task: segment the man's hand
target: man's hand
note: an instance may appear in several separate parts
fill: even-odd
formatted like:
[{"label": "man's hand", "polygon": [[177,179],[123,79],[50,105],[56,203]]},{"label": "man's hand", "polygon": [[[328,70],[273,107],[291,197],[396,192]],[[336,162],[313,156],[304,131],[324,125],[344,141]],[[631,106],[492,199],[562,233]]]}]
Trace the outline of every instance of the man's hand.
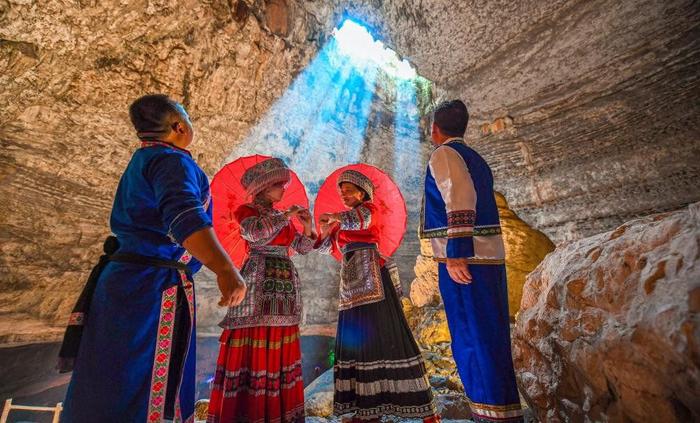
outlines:
[{"label": "man's hand", "polygon": [[232,266],[217,274],[217,283],[221,292],[221,296],[218,305],[224,307],[230,307],[239,305],[242,301],[244,299],[247,288],[244,280],[237,269]]},{"label": "man's hand", "polygon": [[468,262],[467,258],[447,258],[447,270],[450,276],[456,283],[463,284],[470,284],[472,281],[472,277],[469,271],[468,266]]}]

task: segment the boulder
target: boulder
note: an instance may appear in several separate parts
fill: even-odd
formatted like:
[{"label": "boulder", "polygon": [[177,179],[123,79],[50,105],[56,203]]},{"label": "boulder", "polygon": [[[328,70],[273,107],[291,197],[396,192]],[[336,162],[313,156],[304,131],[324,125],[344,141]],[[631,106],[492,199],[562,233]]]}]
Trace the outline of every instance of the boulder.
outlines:
[{"label": "boulder", "polygon": [[700,420],[700,317],[700,202],[678,211],[655,215],[631,221],[612,231],[559,246],[528,277],[513,338],[516,372],[521,392],[541,421],[554,422],[582,421],[687,422]]},{"label": "boulder", "polygon": [[333,413],[334,374],[332,368],[325,372],[306,387],[304,391],[305,401],[305,407],[306,415],[310,417],[330,417]]}]

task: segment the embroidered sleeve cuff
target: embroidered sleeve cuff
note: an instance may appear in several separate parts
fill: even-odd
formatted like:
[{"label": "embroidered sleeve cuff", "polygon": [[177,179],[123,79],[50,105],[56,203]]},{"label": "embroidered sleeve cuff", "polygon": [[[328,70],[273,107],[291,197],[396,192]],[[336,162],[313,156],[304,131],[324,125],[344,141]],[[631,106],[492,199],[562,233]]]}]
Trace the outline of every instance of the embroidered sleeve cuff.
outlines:
[{"label": "embroidered sleeve cuff", "polygon": [[300,254],[306,254],[314,249],[315,240],[302,234],[297,233],[294,240],[292,244],[293,249]]},{"label": "embroidered sleeve cuff", "polygon": [[340,213],[340,230],[358,230],[367,229],[371,223],[371,212],[368,207],[362,205],[352,210]]},{"label": "embroidered sleeve cuff", "polygon": [[447,212],[447,234],[448,238],[467,237],[471,237],[473,234],[473,230],[475,222],[476,214],[474,210],[459,210],[455,211]]},{"label": "embroidered sleeve cuff", "polygon": [[212,226],[212,222],[210,217],[206,212],[203,206],[199,206],[184,211],[177,215],[170,225],[169,234],[170,238],[181,245],[190,235],[199,230]]},{"label": "embroidered sleeve cuff", "polygon": [[330,254],[332,249],[332,236],[327,236],[326,238],[322,239],[318,238],[314,244],[314,249],[316,249],[319,253],[324,254]]},{"label": "embroidered sleeve cuff", "polygon": [[282,229],[289,224],[289,219],[282,213],[262,217],[252,216],[247,218],[241,222],[241,236],[246,240],[250,242],[256,242],[262,240],[268,239],[275,235]]},{"label": "embroidered sleeve cuff", "polygon": [[447,244],[446,251],[447,258],[455,258],[474,257],[474,251],[473,238],[469,237],[463,237],[461,238],[448,238]]}]

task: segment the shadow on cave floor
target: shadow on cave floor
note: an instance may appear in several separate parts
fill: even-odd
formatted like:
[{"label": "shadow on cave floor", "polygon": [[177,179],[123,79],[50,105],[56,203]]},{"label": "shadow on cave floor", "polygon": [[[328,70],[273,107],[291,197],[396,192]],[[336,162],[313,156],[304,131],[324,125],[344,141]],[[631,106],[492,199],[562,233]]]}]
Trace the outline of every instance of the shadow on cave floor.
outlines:
[{"label": "shadow on cave floor", "polygon": [[[0,347],[0,361],[2,368],[0,374],[0,409],[7,398],[13,398],[13,404],[41,406],[53,406],[63,401],[70,378],[70,374],[59,374],[53,369],[60,346],[60,342],[48,342],[4,347]],[[331,367],[334,338],[329,336],[315,335],[301,336],[303,377],[305,387],[317,377]],[[209,398],[209,382],[213,375],[219,348],[218,337],[209,336],[197,338],[197,352],[196,399]],[[52,418],[51,413],[30,412],[13,410],[9,416],[8,423],[30,422],[43,423],[50,423]]]}]

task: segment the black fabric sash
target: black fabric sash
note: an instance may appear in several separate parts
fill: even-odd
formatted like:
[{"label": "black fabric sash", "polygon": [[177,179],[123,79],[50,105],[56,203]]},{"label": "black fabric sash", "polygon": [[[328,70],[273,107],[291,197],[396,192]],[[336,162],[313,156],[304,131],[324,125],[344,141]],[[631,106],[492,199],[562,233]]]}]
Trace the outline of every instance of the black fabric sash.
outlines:
[{"label": "black fabric sash", "polygon": [[341,251],[344,255],[345,254],[362,249],[374,248],[378,248],[376,243],[359,242],[351,242],[342,247],[341,247]]},{"label": "black fabric sash", "polygon": [[85,323],[88,316],[91,302],[99,276],[110,261],[154,267],[168,268],[185,271],[189,274],[189,270],[186,264],[175,261],[156,258],[129,253],[115,253],[119,247],[119,243],[116,237],[110,235],[105,241],[103,247],[104,253],[92,270],[71,314],[71,318],[65,332],[56,368],[61,374],[72,371],[75,363]]}]

